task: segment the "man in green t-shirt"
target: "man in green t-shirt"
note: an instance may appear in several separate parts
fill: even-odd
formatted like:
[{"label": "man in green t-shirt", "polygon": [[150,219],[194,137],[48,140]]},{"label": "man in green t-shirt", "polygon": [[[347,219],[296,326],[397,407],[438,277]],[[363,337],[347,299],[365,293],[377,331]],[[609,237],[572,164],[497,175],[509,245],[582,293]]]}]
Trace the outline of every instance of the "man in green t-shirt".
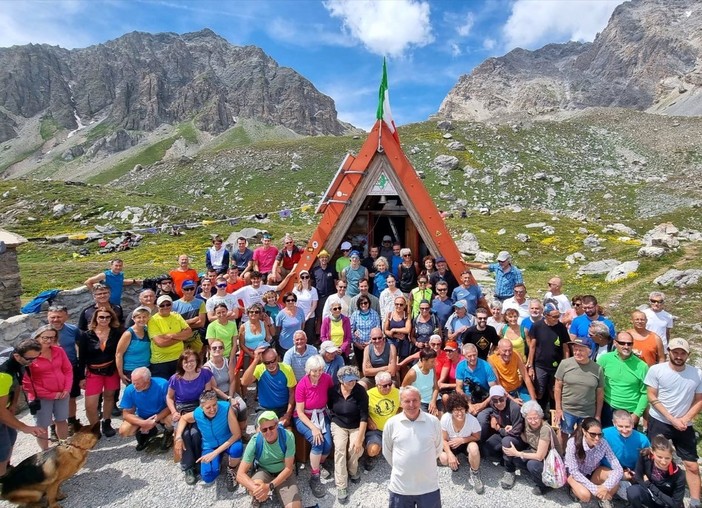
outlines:
[{"label": "man in green t-shirt", "polygon": [[[265,411],[258,417],[257,422],[259,432],[251,438],[244,452],[242,460],[237,473],[237,482],[245,487],[253,497],[251,507],[257,507],[272,497],[276,493],[285,508],[301,508],[301,499],[294,473],[295,449],[295,440],[291,431],[281,429],[278,417],[273,411]],[[249,476],[249,472],[253,468],[254,475]]]}]

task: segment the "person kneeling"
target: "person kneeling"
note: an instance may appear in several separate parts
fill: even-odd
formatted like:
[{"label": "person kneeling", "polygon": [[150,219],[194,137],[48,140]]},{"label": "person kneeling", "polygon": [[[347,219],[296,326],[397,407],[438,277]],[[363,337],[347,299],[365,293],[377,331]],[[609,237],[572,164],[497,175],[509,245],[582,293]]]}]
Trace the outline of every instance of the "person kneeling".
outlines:
[{"label": "person kneeling", "polygon": [[[295,449],[295,440],[291,431],[287,430],[281,425],[275,412],[269,410],[262,413],[257,420],[259,431],[247,444],[237,475],[237,481],[247,489],[253,498],[251,507],[258,507],[276,492],[285,508],[302,508],[301,500],[294,473]],[[250,478],[249,474],[250,470],[254,473]]]},{"label": "person kneeling", "polygon": [[635,483],[627,488],[627,498],[632,508],[657,508],[661,507],[670,508],[682,508],[686,482],[684,472],[672,461],[674,448],[668,439],[661,435],[656,435],[651,440],[651,447],[642,449],[637,463],[634,481]]},{"label": "person kneeling", "polygon": [[[236,469],[240,462],[243,452],[240,429],[235,411],[227,401],[218,401],[217,395],[214,390],[207,390],[200,395],[200,406],[190,413],[183,414],[179,420],[175,438],[175,455],[183,461],[187,461],[187,469],[193,468],[195,462],[200,464],[200,472],[202,480],[206,483],[212,483],[219,475],[221,454],[227,452],[228,458],[227,488],[231,493],[237,489]],[[182,436],[187,424],[197,424],[202,442],[202,455],[195,461],[192,453],[185,446]]]},{"label": "person kneeling", "polygon": [[480,426],[477,419],[468,412],[469,408],[468,400],[463,394],[455,392],[449,395],[446,411],[441,419],[441,423],[443,443],[443,450],[438,458],[443,466],[448,465],[454,471],[458,470],[459,465],[458,454],[463,453],[467,455],[470,467],[470,474],[474,489],[477,494],[481,494],[485,491],[479,470],[480,462],[480,453],[478,443],[481,435]]}]

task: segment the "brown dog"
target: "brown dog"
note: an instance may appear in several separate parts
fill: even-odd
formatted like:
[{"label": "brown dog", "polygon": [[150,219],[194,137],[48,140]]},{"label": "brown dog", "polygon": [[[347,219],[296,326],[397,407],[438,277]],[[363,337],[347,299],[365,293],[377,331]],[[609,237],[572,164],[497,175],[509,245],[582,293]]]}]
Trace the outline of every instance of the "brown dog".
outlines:
[{"label": "brown dog", "polygon": [[82,468],[86,461],[88,453],[97,443],[101,436],[100,427],[100,421],[91,427],[75,425],[75,433],[66,442],[36,454],[25,459],[0,479],[2,486],[1,498],[16,504],[29,507],[42,505],[42,500],[45,496],[49,508],[61,508],[57,501],[66,497],[60,490],[60,485]]}]

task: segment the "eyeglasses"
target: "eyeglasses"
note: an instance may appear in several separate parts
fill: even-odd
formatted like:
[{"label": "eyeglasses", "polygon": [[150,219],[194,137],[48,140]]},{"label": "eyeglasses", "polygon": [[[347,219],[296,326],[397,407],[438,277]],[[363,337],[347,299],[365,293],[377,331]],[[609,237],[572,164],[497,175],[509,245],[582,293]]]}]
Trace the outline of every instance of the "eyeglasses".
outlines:
[{"label": "eyeglasses", "polygon": [[603,437],[603,433],[602,432],[596,433],[598,432],[592,432],[586,431],[584,432],[593,439],[600,439]]},{"label": "eyeglasses", "polygon": [[185,288],[182,288],[182,291],[195,291],[195,288],[193,287],[189,287]]},{"label": "eyeglasses", "polygon": [[258,310],[250,310],[249,309],[248,314],[260,314],[260,311]]},{"label": "eyeglasses", "polygon": [[545,314],[544,317],[555,319],[559,319],[560,317],[560,313],[558,314]]},{"label": "eyeglasses", "polygon": [[287,241],[283,243],[285,243],[285,245],[290,245],[294,243],[293,241]]},{"label": "eyeglasses", "polygon": [[288,303],[294,303],[297,301],[294,299],[286,299],[285,302]]},{"label": "eyeglasses", "polygon": [[167,302],[158,305],[159,308],[165,308],[173,306],[171,305],[173,304]]},{"label": "eyeglasses", "polygon": [[40,335],[39,340],[46,341],[50,341],[54,340],[55,336],[41,336]]},{"label": "eyeglasses", "polygon": [[301,274],[300,279],[310,279],[310,276],[308,275],[302,275]]},{"label": "eyeglasses", "polygon": [[507,400],[506,399],[505,397],[493,397],[492,400],[493,402],[498,403],[503,403]]},{"label": "eyeglasses", "polygon": [[370,340],[374,342],[383,340],[384,337],[380,336],[378,337],[371,337]]},{"label": "eyeglasses", "polygon": [[363,301],[359,302],[359,305],[363,306],[364,305],[370,305],[370,302],[368,301]]},{"label": "eyeglasses", "polygon": [[449,349],[445,348],[444,351],[448,353],[452,353],[456,351],[455,349]]},{"label": "eyeglasses", "polygon": [[23,360],[24,360],[29,363],[36,361],[39,356],[38,354],[37,356],[28,358],[29,357],[22,356]]},{"label": "eyeglasses", "polygon": [[633,342],[624,342],[617,340],[616,341],[619,345],[629,347],[633,346]]},{"label": "eyeglasses", "polygon": [[392,383],[388,383],[386,384],[378,384],[377,386],[380,388],[388,388],[392,386]]},{"label": "eyeglasses", "polygon": [[335,307],[331,307],[331,310],[334,311],[340,311],[341,309],[340,305]]},{"label": "eyeglasses", "polygon": [[576,307],[581,307],[582,305],[582,303],[574,303],[573,306]]},{"label": "eyeglasses", "polygon": [[211,346],[210,349],[214,351],[219,350],[223,350],[224,348],[224,346]]},{"label": "eyeglasses", "polygon": [[345,289],[348,287],[345,285],[340,285],[336,287],[339,289]]},{"label": "eyeglasses", "polygon": [[447,288],[437,288],[437,290],[436,288],[437,292],[446,292],[447,290]]},{"label": "eyeglasses", "polygon": [[104,316],[105,315],[101,316],[100,315],[96,317],[98,318],[96,319],[101,320],[110,320],[111,318],[111,316],[110,315]]},{"label": "eyeglasses", "polygon": [[417,284],[426,284],[427,282],[428,281],[421,280],[417,282],[419,283]]},{"label": "eyeglasses", "polygon": [[402,257],[412,257],[412,255],[410,254],[404,254],[406,255],[402,255]]},{"label": "eyeglasses", "polygon": [[225,283],[221,284],[216,284],[216,287],[219,288],[226,288],[227,286],[227,284]]},{"label": "eyeglasses", "polygon": [[660,304],[664,303],[664,300],[649,299],[650,303],[655,304]]},{"label": "eyeglasses", "polygon": [[394,304],[395,306],[404,307],[405,305],[405,303],[399,302]]},{"label": "eyeglasses", "polygon": [[264,361],[263,364],[267,366],[278,363],[277,362],[277,360],[273,360],[269,361]]},{"label": "eyeglasses", "polygon": [[276,428],[278,426],[276,425],[271,425],[273,426],[265,427],[260,427],[260,432],[265,433],[263,434],[270,432]]},{"label": "eyeglasses", "polygon": [[432,347],[439,347],[441,346],[441,342],[437,342],[433,343],[430,342],[429,345]]},{"label": "eyeglasses", "polygon": [[479,321],[487,321],[487,317],[477,317],[476,320]]},{"label": "eyeglasses", "polygon": [[430,310],[430,307],[420,307],[420,310],[426,311]]}]

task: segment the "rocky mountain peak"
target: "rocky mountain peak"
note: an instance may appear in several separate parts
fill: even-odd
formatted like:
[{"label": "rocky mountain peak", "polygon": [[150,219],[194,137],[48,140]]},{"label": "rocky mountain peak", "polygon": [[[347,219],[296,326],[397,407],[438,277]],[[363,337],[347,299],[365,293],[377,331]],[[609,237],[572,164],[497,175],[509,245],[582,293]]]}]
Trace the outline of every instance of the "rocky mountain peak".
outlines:
[{"label": "rocky mountain peak", "polygon": [[517,48],[501,57],[488,59],[467,75],[462,76],[441,104],[439,116],[453,119],[482,120],[513,114],[537,115],[563,110],[583,109],[589,107],[622,107],[676,115],[702,115],[702,26],[702,3],[695,0],[631,0],[620,5],[615,9],[606,28],[590,43],[569,42],[562,44],[550,44],[534,51]]}]

